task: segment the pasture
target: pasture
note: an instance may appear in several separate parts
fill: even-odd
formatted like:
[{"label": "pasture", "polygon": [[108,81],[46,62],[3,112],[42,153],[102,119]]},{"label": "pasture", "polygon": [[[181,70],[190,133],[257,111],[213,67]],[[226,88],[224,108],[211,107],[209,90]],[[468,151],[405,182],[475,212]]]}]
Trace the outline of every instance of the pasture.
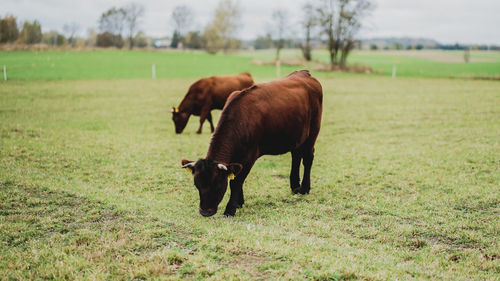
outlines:
[{"label": "pasture", "polygon": [[[146,79],[151,72],[131,73],[125,69],[145,61],[134,57],[150,55],[154,59],[168,61],[165,53],[133,53],[130,60],[112,60],[114,72],[101,58],[91,62],[84,54],[60,52],[61,59],[83,56],[80,70],[25,72],[23,65],[10,81],[0,83],[0,277],[8,279],[86,279],[105,280],[181,279],[202,280],[304,280],[497,280],[500,273],[500,92],[499,81],[420,78],[411,77],[394,79],[380,75],[356,75],[316,73],[324,89],[324,114],[311,176],[311,195],[291,195],[288,181],[291,159],[289,155],[263,157],[257,161],[244,185],[245,204],[233,218],[222,217],[221,212],[207,219],[198,214],[199,198],[190,174],[180,168],[180,160],[204,158],[210,139],[209,126],[205,123],[203,135],[197,135],[198,117],[192,117],[182,135],[175,135],[169,109],[180,101],[194,78],[212,71],[220,73],[251,71],[257,83],[273,80],[274,68],[250,65],[245,55],[211,57],[200,53],[202,63],[188,61],[197,58],[180,55],[167,72],[158,71],[159,80]],[[27,65],[31,59],[17,60],[27,53],[0,53],[0,58]],[[110,51],[110,56],[125,56],[131,53]],[[45,56],[49,53],[28,53],[28,56]],[[228,200],[228,192],[220,207],[223,208]],[[220,111],[216,111],[213,119],[218,120]],[[35,67],[51,65],[40,62]],[[143,67],[151,67],[151,59]]]},{"label": "pasture", "polygon": [[[138,51],[95,50],[91,51],[55,51],[33,52],[29,51],[7,52],[0,52],[0,67],[6,65],[9,79],[20,80],[47,79],[109,79],[152,78],[152,65],[155,64],[157,78],[195,78],[216,74],[227,74],[246,71],[251,72],[254,77],[265,79],[276,77],[276,71],[274,65],[257,65],[251,62],[258,60],[270,62],[275,58],[274,50],[264,50],[252,52],[241,52],[230,55],[210,55],[196,51]],[[393,65],[397,66],[397,77],[463,78],[500,79],[500,52],[471,51],[471,63],[463,63],[463,51],[380,51],[376,52],[364,51],[353,51],[349,58],[348,64],[359,64],[371,67],[375,73],[370,76],[391,76]],[[281,71],[282,77],[293,70],[307,68],[313,70],[318,67],[316,63],[306,63],[300,66],[290,66],[283,64]],[[293,49],[284,49],[281,56],[284,60],[291,59],[296,60],[301,58],[301,50]],[[328,54],[323,50],[314,50],[313,59],[322,63],[328,63]],[[348,74],[318,72],[314,74],[321,78],[350,75]]]},{"label": "pasture", "polygon": [[[420,50],[406,51],[360,51],[354,50],[349,57],[348,62],[350,64],[371,66],[376,75],[387,76],[391,76],[393,66],[396,66],[398,77],[420,77],[443,78],[491,78],[500,79],[500,52],[474,51],[470,51],[471,59],[470,63],[464,63],[463,55],[463,51]],[[260,59],[269,61],[274,59],[274,53],[265,50],[245,54],[241,54],[253,58]],[[323,50],[316,50],[312,53],[313,60],[325,63],[329,63],[329,56],[327,52]],[[290,49],[283,51],[281,56],[285,59],[294,59],[301,58],[301,51]]]}]

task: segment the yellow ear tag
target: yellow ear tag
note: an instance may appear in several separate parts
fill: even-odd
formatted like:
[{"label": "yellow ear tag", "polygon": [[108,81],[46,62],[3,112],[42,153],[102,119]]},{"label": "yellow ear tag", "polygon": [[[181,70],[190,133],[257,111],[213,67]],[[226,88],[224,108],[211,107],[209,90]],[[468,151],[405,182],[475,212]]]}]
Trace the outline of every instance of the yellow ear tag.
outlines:
[{"label": "yellow ear tag", "polygon": [[189,173],[192,174],[193,172],[192,168],[191,167],[187,167],[185,170]]},{"label": "yellow ear tag", "polygon": [[229,180],[233,180],[235,177],[236,176],[232,173],[230,173],[229,175],[228,173],[228,178]]},{"label": "yellow ear tag", "polygon": [[179,111],[180,110],[176,107],[174,110],[175,113],[178,113]]}]

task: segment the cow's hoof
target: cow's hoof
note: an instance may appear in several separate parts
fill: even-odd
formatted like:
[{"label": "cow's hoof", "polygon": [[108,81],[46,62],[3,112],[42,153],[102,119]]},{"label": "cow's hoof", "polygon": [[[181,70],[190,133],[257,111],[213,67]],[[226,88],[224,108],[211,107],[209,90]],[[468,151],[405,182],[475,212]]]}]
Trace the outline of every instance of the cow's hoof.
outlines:
[{"label": "cow's hoof", "polygon": [[310,190],[310,188],[307,188],[301,187],[299,191],[301,194],[306,195],[304,194],[309,194]]},{"label": "cow's hoof", "polygon": [[226,209],[223,215],[226,217],[234,217],[236,212],[236,208],[232,209]]},{"label": "cow's hoof", "polygon": [[297,194],[299,193],[305,195],[305,194],[309,194],[310,190],[310,189],[301,188],[297,188],[292,190],[293,194]]},{"label": "cow's hoof", "polygon": [[244,204],[244,200],[240,201],[237,205],[237,208],[242,208]]}]

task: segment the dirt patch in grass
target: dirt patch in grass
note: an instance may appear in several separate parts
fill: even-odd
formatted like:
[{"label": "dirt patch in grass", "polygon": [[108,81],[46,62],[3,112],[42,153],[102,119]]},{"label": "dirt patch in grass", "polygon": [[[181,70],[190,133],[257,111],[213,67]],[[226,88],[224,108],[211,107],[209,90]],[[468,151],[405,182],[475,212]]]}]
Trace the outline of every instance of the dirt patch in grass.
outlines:
[{"label": "dirt patch in grass", "polygon": [[254,253],[246,253],[238,256],[229,262],[229,266],[237,269],[247,273],[251,278],[259,280],[265,280],[265,276],[266,276],[264,272],[258,269],[259,266],[270,261],[265,258]]},{"label": "dirt patch in grass", "polygon": [[[326,72],[337,72],[358,73],[362,73],[369,74],[374,73],[373,69],[368,66],[358,64],[348,65],[343,67],[339,66],[334,66],[333,70],[329,64],[314,60],[308,62],[303,59],[299,58],[282,58],[280,64],[286,66],[299,66],[304,68],[313,69],[317,71]],[[270,65],[274,66],[277,63],[273,60],[271,61],[259,60],[255,59],[251,62],[256,65]]]}]

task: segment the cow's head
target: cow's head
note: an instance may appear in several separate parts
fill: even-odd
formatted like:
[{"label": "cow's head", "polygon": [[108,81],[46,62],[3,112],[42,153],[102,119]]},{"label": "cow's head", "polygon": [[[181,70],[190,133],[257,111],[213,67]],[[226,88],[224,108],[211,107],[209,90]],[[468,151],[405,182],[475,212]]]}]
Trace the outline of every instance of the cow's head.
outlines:
[{"label": "cow's head", "polygon": [[242,164],[234,163],[226,165],[207,159],[200,159],[196,162],[183,159],[182,162],[182,168],[186,169],[194,175],[194,183],[199,192],[200,200],[199,210],[200,214],[206,217],[216,214],[218,206],[222,200],[227,189],[228,179],[232,179],[242,170]]},{"label": "cow's head", "polygon": [[182,132],[186,126],[189,118],[190,116],[188,113],[179,111],[179,109],[175,107],[173,107],[171,111],[172,113],[172,119],[175,125],[175,130],[177,134],[183,133]]}]

